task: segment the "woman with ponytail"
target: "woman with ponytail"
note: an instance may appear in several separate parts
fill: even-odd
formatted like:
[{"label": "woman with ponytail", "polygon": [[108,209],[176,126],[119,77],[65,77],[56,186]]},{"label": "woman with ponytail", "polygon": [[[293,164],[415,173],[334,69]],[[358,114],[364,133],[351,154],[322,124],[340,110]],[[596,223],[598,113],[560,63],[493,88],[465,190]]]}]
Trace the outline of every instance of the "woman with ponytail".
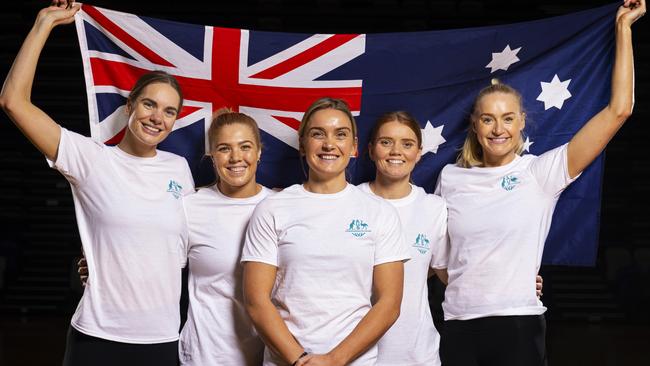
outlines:
[{"label": "woman with ponytail", "polygon": [[534,280],[540,265],[545,240],[549,230],[554,209],[560,195],[603,150],[608,142],[631,114],[633,103],[633,65],[631,25],[646,12],[645,0],[626,0],[616,14],[616,44],[610,103],[585,124],[569,142],[539,156],[521,155],[525,116],[520,95],[512,87],[496,82],[479,92],[473,107],[467,139],[456,164],[446,166],[441,173],[436,191],[445,199],[448,207],[448,229],[450,241],[448,268],[449,277],[443,305],[446,322],[441,344],[441,359],[445,366],[484,365],[544,365],[546,361],[544,307],[536,296]]}]

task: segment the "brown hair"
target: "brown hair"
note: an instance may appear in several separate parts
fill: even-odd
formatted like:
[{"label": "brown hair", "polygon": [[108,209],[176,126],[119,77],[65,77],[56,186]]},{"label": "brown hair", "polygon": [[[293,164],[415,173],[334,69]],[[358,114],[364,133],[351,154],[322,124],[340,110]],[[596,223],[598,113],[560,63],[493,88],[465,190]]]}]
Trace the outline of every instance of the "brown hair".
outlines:
[{"label": "brown hair", "polygon": [[[491,84],[480,91],[474,101],[471,114],[469,120],[469,126],[463,146],[457,158],[456,165],[466,168],[482,165],[482,161],[483,151],[476,134],[472,126],[478,115],[478,105],[483,97],[495,93],[500,93],[512,95],[516,98],[522,113],[524,113],[522,98],[520,94],[517,90],[506,84],[501,83],[498,79],[491,79]],[[524,145],[523,130],[520,140],[514,152],[519,155],[522,153]]]},{"label": "brown hair", "polygon": [[411,129],[414,133],[416,137],[418,148],[422,148],[422,134],[421,129],[419,124],[411,114],[405,111],[392,111],[384,114],[377,119],[371,131],[370,138],[369,142],[372,144],[375,143],[380,129],[383,125],[394,121],[404,125]]},{"label": "brown hair", "polygon": [[181,88],[176,78],[164,71],[156,70],[144,74],[138,79],[131,90],[127,99],[127,105],[131,108],[133,102],[138,98],[146,86],[156,83],[162,83],[170,85],[178,94],[179,98],[178,112],[180,113],[183,103],[183,96]]},{"label": "brown hair", "polygon": [[215,146],[217,136],[221,128],[227,125],[240,124],[247,126],[252,130],[257,146],[261,150],[262,146],[259,128],[255,120],[251,117],[243,113],[235,112],[228,108],[222,108],[213,113],[213,119],[208,130],[208,139],[211,152]]},{"label": "brown hair", "polygon": [[351,123],[353,136],[355,139],[357,136],[357,128],[355,120],[350,110],[348,105],[344,100],[340,99],[326,97],[317,100],[310,105],[304,114],[299,127],[298,133],[300,144],[303,137],[308,128],[308,125],[312,116],[318,111],[326,109],[334,109],[343,112],[349,119]]}]

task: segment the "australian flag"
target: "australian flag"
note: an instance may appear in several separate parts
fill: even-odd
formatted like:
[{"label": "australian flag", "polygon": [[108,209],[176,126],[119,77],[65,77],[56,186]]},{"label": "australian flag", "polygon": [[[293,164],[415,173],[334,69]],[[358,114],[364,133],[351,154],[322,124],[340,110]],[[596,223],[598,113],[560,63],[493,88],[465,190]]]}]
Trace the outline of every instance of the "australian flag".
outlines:
[{"label": "australian flag", "polygon": [[[122,138],[127,123],[123,109],[129,91],[138,77],[149,70],[164,70],[178,78],[184,93],[185,103],[172,133],[160,148],[182,155],[188,160],[198,186],[213,180],[210,164],[205,161],[207,131],[213,111],[225,106],[252,116],[261,127],[264,147],[257,181],[269,187],[284,187],[304,180],[303,168],[297,152],[297,131],[303,112],[315,100],[326,95],[348,101],[359,126],[359,153],[349,166],[350,182],[359,183],[373,179],[374,168],[364,150],[373,121],[384,112],[407,109],[420,121],[424,139],[423,156],[413,175],[413,182],[431,192],[443,166],[454,161],[465,137],[471,105],[478,91],[496,78],[518,89],[522,94],[527,115],[525,153],[539,154],[567,142],[589,119],[606,105],[609,99],[611,67],[613,62],[615,5],[549,19],[499,26],[442,31],[372,34],[301,34],[266,32],[179,23],[108,10],[84,4],[75,19],[82,54],[89,106],[92,139],[113,145]],[[602,155],[563,194],[556,208],[543,262],[550,264],[592,265],[596,258],[603,159]]]}]

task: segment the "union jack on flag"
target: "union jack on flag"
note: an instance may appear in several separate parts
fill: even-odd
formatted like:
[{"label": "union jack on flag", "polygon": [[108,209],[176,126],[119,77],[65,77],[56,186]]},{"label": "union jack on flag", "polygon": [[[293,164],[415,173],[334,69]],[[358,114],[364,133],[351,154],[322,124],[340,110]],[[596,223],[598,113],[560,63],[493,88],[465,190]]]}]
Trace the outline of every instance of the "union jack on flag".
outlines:
[{"label": "union jack on flag", "polygon": [[[127,120],[123,108],[129,91],[138,77],[149,70],[163,70],[177,77],[183,90],[185,103],[173,131],[160,148],[182,155],[188,160],[198,185],[210,182],[213,177],[210,164],[205,164],[206,133],[213,111],[226,106],[253,116],[261,128],[264,147],[257,180],[269,187],[283,187],[303,180],[303,170],[297,151],[297,129],[303,113],[314,100],[326,96],[345,99],[357,117],[360,150],[365,147],[374,119],[386,111],[408,110],[420,121],[424,138],[423,156],[413,175],[413,182],[432,192],[441,167],[454,160],[465,136],[468,116],[475,94],[495,76],[518,89],[522,94],[527,114],[525,149],[527,153],[539,154],[567,142],[584,123],[608,103],[611,72],[615,5],[544,20],[500,26],[442,31],[383,34],[298,34],[254,31],[187,24],[139,16],[84,5],[76,17],[76,26],[82,53],[89,106],[91,132],[93,139],[113,145],[122,138]],[[591,265],[596,257],[603,159],[601,155],[563,194],[557,205],[544,256],[544,263]],[[357,183],[373,179],[374,167],[363,151],[349,166],[349,181]]]}]

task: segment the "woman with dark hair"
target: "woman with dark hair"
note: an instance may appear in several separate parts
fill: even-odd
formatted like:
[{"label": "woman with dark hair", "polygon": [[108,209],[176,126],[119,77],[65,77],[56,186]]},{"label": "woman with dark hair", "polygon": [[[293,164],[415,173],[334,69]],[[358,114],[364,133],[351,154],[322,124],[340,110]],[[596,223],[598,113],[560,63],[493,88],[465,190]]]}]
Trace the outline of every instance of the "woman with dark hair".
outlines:
[{"label": "woman with dark hair", "polygon": [[307,181],[287,188],[261,202],[254,211],[247,233],[243,251],[245,307],[266,345],[263,365],[375,365],[377,357],[376,342],[396,320],[399,314],[403,283],[403,263],[409,256],[401,234],[400,222],[394,208],[382,200],[372,197],[347,182],[345,173],[350,157],[357,151],[356,125],[347,105],[339,99],[323,98],[313,103],[304,115],[299,131],[300,151],[309,169]]},{"label": "woman with dark hair", "polygon": [[440,175],[437,191],[446,201],[448,208],[448,229],[450,240],[448,268],[449,279],[443,304],[446,322],[441,344],[441,358],[444,365],[545,365],[545,308],[536,296],[533,281],[540,265],[545,240],[549,230],[554,209],[560,195],[603,150],[608,142],[631,114],[633,103],[633,65],[631,25],[646,12],[645,0],[626,0],[616,14],[616,44],[610,103],[586,123],[568,143],[537,156],[529,155],[520,156],[522,149],[522,132],[526,122],[521,97],[512,87],[496,82],[481,91],[475,100],[466,142],[456,164],[446,166]]},{"label": "woman with dark hair", "polygon": [[438,196],[426,193],[424,189],[415,185],[410,182],[411,174],[421,157],[422,143],[421,129],[417,121],[408,112],[398,111],[384,114],[376,122],[372,130],[368,146],[369,155],[376,168],[376,177],[374,181],[362,184],[358,187],[363,191],[384,199],[397,209],[406,241],[409,246],[411,259],[404,264],[404,288],[400,316],[395,323],[378,342],[378,356],[377,365],[391,366],[396,365],[424,366],[440,365],[439,350],[440,335],[434,326],[428,300],[427,278],[434,273],[445,283],[448,252],[447,233],[447,209],[443,200]]},{"label": "woman with dark hair", "polygon": [[23,133],[45,156],[53,167],[62,173],[71,185],[79,231],[90,274],[84,293],[72,319],[68,334],[64,365],[177,365],[181,273],[184,257],[182,250],[186,228],[181,197],[193,190],[193,181],[187,162],[177,155],[157,150],[157,145],[169,135],[182,105],[182,96],[177,80],[163,72],[153,72],[143,75],[136,83],[127,100],[125,111],[128,124],[124,138],[117,146],[109,147],[63,128],[30,101],[30,95],[39,56],[52,29],[58,25],[72,23],[79,7],[63,1],[54,1],[51,6],[40,11],[34,25],[24,42],[6,79],[0,98],[0,105]]}]

